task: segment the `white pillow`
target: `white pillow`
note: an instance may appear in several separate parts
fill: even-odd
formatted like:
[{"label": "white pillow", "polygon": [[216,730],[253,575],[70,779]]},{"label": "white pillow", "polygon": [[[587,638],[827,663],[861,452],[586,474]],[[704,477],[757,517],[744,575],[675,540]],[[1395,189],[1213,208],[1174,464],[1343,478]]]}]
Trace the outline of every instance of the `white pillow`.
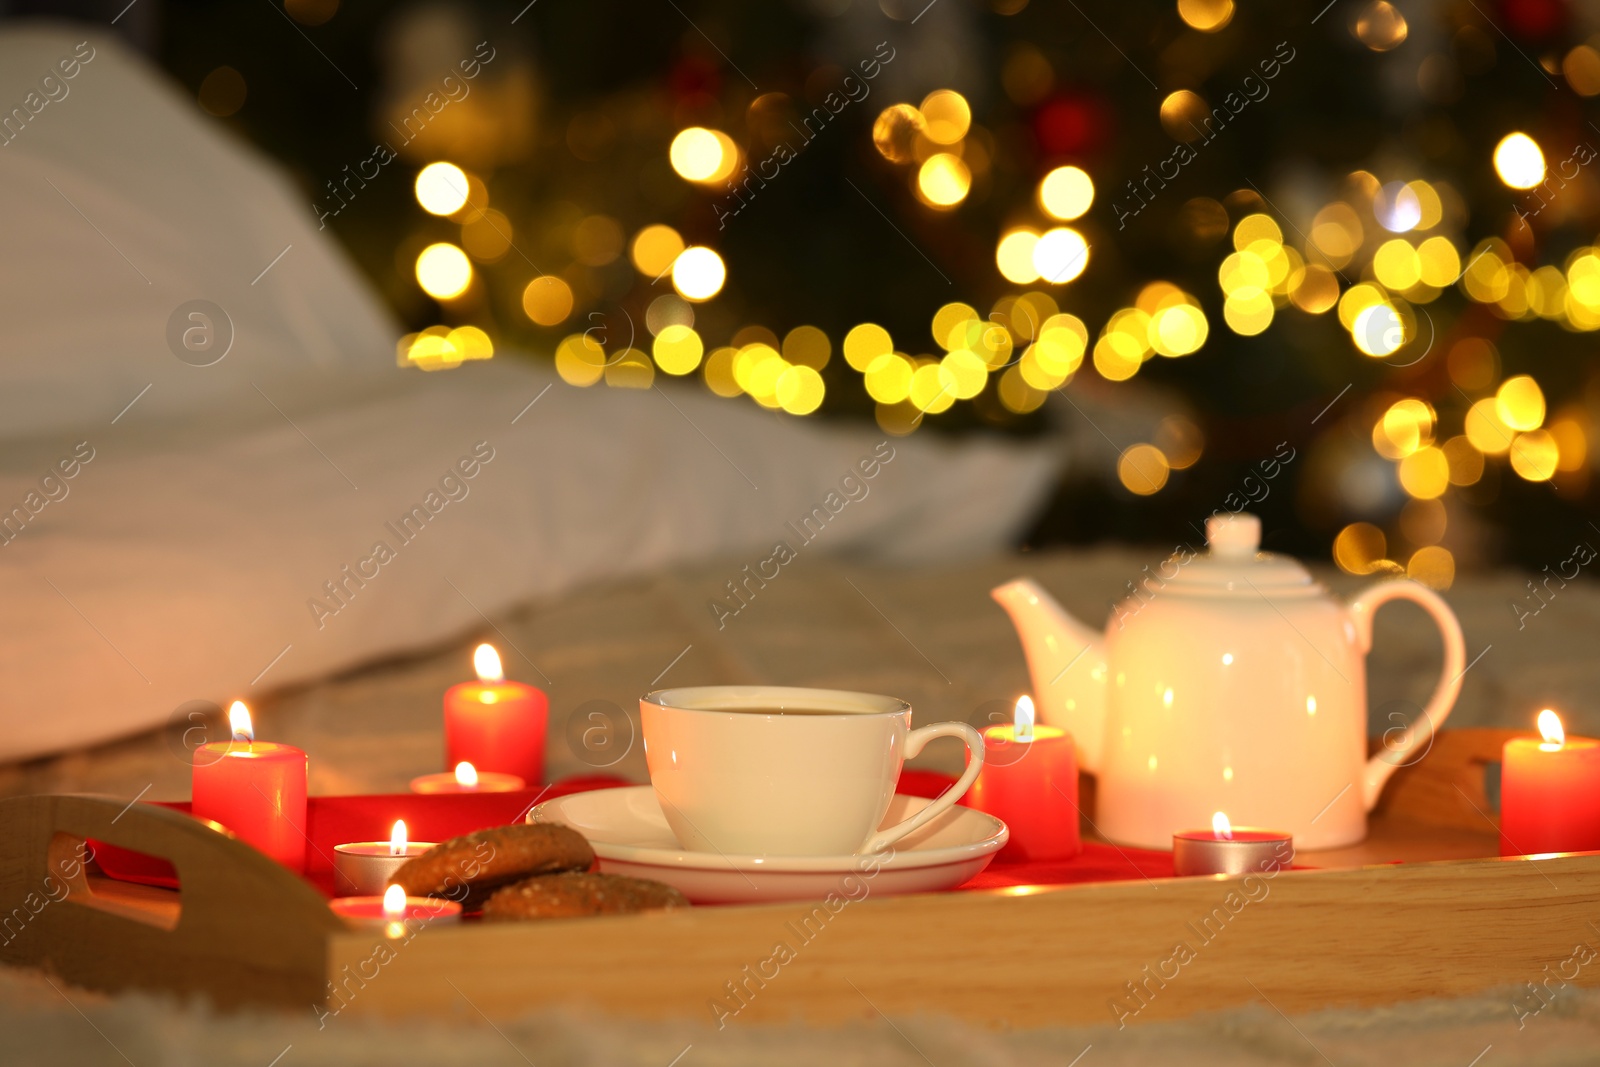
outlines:
[{"label": "white pillow", "polygon": [[[195,410],[259,406],[264,394],[288,410],[392,368],[398,328],[336,244],[320,234],[309,200],[144,61],[98,29],[44,25],[0,31],[0,200],[8,204],[4,246],[10,268],[0,299],[6,326],[0,436],[106,423],[147,388],[122,421],[145,422]],[[232,349],[214,365],[199,367],[219,349],[178,359],[168,342],[169,321],[180,307],[198,299],[221,306],[232,325]],[[407,181],[397,170],[381,180]],[[205,327],[180,315],[185,328]],[[219,342],[228,326],[214,322]]]},{"label": "white pillow", "polygon": [[[892,442],[876,431],[779,416],[678,381],[645,391],[570,388],[547,368],[509,356],[430,375],[393,366],[396,324],[275,177],[105,38],[96,38],[66,97],[46,105],[0,153],[8,217],[20,220],[20,265],[0,297],[9,343],[0,359],[0,580],[8,609],[0,615],[0,758],[28,757],[158,726],[191,699],[225,702],[457,636],[520,601],[692,559],[724,554],[770,574],[790,554],[845,551],[903,563],[998,550],[1036,510],[1060,466],[1055,444],[943,443],[926,434]],[[197,294],[228,305],[240,332],[233,353],[209,368],[179,362],[163,341],[168,305]],[[0,34],[0,102],[25,97],[25,72],[46,70],[82,37],[33,30]],[[293,249],[253,287],[250,279],[286,244]],[[538,682],[537,671],[506,650],[514,674]],[[94,223],[67,207],[49,177]],[[707,623],[725,622],[708,602]]]}]

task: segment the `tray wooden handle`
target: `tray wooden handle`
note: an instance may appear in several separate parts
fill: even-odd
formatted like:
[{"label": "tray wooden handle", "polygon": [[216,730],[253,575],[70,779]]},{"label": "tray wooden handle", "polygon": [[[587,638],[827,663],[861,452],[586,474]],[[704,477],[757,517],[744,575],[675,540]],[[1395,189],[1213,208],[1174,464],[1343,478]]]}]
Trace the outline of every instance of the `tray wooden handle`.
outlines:
[{"label": "tray wooden handle", "polygon": [[[0,961],[42,968],[76,985],[107,990],[139,987],[204,993],[220,1006],[268,1002],[307,1008],[324,1000],[327,935],[348,929],[308,883],[220,828],[168,809],[99,796],[71,795],[0,799],[0,905]],[[84,861],[90,839],[168,859],[178,871],[178,892],[98,879]]]}]

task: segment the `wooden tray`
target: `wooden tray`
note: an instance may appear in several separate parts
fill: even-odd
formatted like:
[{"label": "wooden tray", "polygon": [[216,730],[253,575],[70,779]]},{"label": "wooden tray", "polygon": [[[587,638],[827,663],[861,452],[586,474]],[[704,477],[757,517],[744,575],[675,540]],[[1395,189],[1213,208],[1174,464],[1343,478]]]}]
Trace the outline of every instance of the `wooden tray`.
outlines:
[{"label": "wooden tray", "polygon": [[[220,1005],[275,1005],[319,1014],[515,1016],[534,1008],[574,1003],[632,1016],[824,1022],[933,1011],[991,1025],[1156,1020],[1265,999],[1284,1012],[1475,992],[1537,979],[1587,935],[1600,889],[1600,854],[1492,859],[1497,839],[1482,781],[1509,732],[1468,730],[1441,734],[1427,759],[1396,774],[1368,841],[1355,848],[1298,857],[1325,869],[1284,872],[1269,881],[1191,878],[861,899],[838,908],[793,904],[704,908],[642,916],[432,928],[400,941],[345,927],[313,888],[254,850],[178,812],[99,797],[51,796],[0,800],[0,902],[36,901],[4,916],[0,961],[45,969],[74,984],[105,990],[144,988],[205,994]],[[46,889],[88,837],[167,858],[179,871],[182,894],[77,873],[68,891]],[[1600,983],[1600,972],[1588,968],[1574,983]],[[1190,959],[1173,963],[1178,943],[1190,946]]]}]

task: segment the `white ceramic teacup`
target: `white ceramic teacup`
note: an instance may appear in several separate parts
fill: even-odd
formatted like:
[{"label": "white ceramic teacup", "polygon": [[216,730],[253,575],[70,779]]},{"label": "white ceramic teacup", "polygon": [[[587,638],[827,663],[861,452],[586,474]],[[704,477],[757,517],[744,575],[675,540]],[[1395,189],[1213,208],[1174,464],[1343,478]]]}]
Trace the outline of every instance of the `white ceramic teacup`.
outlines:
[{"label": "white ceramic teacup", "polygon": [[[641,698],[642,730],[651,782],[667,821],[685,849],[736,855],[844,855],[877,852],[948,810],[967,790],[983,765],[983,737],[966,723],[948,722],[911,730],[912,709],[904,700],[850,691],[770,686],[704,686],[657,691]],[[967,746],[967,768],[954,786],[912,818],[880,831],[905,759],[916,756],[928,741],[943,736],[959,737]]]}]

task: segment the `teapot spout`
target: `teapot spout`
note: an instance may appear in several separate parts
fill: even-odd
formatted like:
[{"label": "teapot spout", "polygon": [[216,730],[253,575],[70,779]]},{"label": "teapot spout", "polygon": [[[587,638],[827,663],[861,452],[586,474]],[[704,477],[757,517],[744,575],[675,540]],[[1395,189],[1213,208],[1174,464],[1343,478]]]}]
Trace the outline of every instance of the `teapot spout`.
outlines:
[{"label": "teapot spout", "polygon": [[1106,659],[1102,635],[1071,616],[1061,605],[1031,579],[1019,578],[991,590],[991,596],[1007,611],[1021,641],[1031,677],[1034,700],[1045,723],[1066,729],[1074,738],[1080,767],[1094,774],[1098,771],[1102,754],[1106,703]]}]

